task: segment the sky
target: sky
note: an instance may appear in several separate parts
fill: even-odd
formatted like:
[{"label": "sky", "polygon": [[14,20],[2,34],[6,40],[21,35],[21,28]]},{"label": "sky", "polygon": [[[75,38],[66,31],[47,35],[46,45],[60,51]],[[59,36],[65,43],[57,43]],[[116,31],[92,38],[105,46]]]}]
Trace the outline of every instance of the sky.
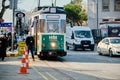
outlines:
[{"label": "sky", "polygon": [[[38,6],[38,2],[37,1],[39,0],[19,0],[18,7],[18,9],[27,10],[27,11],[31,11],[36,7]],[[8,9],[7,10],[5,13],[3,18],[4,18],[6,22],[11,22],[12,20],[12,11]],[[71,0],[56,0],[56,6],[61,6],[61,7],[71,2]],[[46,5],[50,5],[53,3],[51,2],[55,0],[40,0],[40,5],[42,6]],[[83,0],[85,2],[88,0]],[[2,0],[0,0],[0,1],[1,1]],[[7,2],[7,4],[8,4],[8,3]]]},{"label": "sky", "polygon": [[[20,0],[22,1],[18,4],[18,8],[28,10],[30,11],[36,7],[37,7],[38,3],[37,4],[38,0]],[[62,6],[66,4],[70,3],[71,0],[56,0],[56,5],[58,6]],[[47,5],[51,5],[53,3],[51,2],[55,0],[40,0],[40,5],[42,6]]]}]

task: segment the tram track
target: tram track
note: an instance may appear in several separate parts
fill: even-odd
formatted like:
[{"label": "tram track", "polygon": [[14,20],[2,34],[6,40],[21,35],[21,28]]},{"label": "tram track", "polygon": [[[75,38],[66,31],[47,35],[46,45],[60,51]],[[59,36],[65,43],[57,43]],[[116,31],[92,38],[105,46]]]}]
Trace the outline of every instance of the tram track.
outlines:
[{"label": "tram track", "polygon": [[49,67],[55,71],[60,73],[62,76],[70,78],[70,80],[77,80],[75,79],[71,76],[66,73],[65,73],[61,71],[59,71],[61,70],[50,65],[48,61],[44,61],[45,64]]},{"label": "tram track", "polygon": [[[38,73],[44,80],[77,80],[72,76],[70,76],[70,74],[66,72],[65,72],[63,68],[71,67],[69,65],[67,66],[66,64],[62,63],[64,61],[55,61],[43,60],[39,60],[39,63],[41,63],[40,67],[36,67],[35,64],[33,67],[34,71]],[[41,69],[43,68],[48,68],[46,69]],[[58,63],[59,65],[57,68]],[[48,79],[49,78],[51,79]]]}]

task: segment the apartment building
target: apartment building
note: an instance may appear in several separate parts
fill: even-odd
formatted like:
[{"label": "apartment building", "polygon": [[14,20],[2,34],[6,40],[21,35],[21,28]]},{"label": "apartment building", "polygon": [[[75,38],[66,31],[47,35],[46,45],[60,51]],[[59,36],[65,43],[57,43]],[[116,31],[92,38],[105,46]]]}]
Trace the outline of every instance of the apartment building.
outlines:
[{"label": "apartment building", "polygon": [[88,7],[87,5],[88,9],[88,26],[92,29],[98,29],[100,24],[104,22],[116,22],[114,21],[120,22],[120,0],[88,0],[87,3]]}]

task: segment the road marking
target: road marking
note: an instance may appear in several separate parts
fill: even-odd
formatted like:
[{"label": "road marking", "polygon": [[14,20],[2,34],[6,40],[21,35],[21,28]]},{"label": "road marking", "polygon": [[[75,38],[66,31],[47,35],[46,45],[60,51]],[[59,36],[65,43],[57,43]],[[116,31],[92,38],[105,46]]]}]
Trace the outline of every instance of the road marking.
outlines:
[{"label": "road marking", "polygon": [[46,72],[49,76],[55,80],[59,80],[58,79],[50,74],[51,73]]},{"label": "road marking", "polygon": [[32,67],[35,71],[36,72],[46,80],[48,80],[48,78],[38,71],[37,70],[35,67]]}]

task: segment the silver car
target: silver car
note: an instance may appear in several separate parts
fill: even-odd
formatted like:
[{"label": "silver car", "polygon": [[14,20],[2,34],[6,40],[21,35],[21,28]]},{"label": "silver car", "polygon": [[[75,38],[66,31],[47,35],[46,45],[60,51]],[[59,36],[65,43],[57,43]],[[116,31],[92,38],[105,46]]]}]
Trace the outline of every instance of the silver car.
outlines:
[{"label": "silver car", "polygon": [[120,37],[109,37],[105,38],[99,42],[97,46],[97,50],[99,54],[99,55],[106,54],[110,56],[116,55],[120,55]]}]

